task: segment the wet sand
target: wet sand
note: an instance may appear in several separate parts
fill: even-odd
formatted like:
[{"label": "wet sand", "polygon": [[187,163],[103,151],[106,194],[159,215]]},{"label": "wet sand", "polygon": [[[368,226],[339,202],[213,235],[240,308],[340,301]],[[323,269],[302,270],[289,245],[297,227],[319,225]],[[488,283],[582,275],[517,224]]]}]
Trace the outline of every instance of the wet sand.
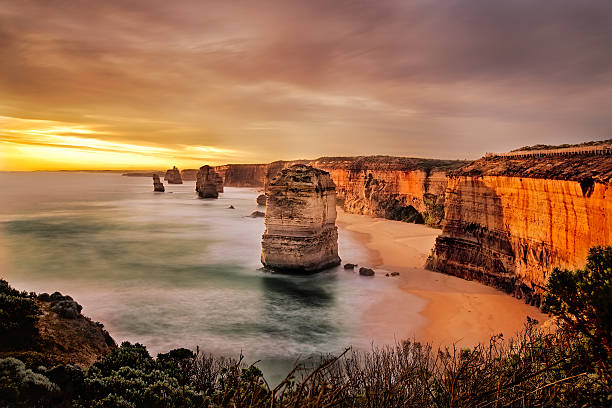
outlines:
[{"label": "wet sand", "polygon": [[[436,238],[442,231],[424,226],[346,213],[339,209],[337,222],[340,228],[349,231],[371,251],[369,265],[360,265],[374,268],[377,273],[375,279],[397,279],[400,289],[412,295],[408,300],[391,297],[373,305],[365,318],[377,320],[382,331],[386,327],[385,320],[393,321],[396,328],[392,335],[398,340],[407,338],[432,343],[436,346],[452,346],[465,347],[488,342],[492,335],[503,333],[505,338],[511,337],[523,327],[528,316],[542,322],[547,318],[537,308],[529,306],[505,293],[482,284],[427,270],[423,267]],[[398,313],[405,317],[405,327],[397,327]],[[400,272],[399,278],[384,277],[385,272]],[[342,262],[352,262],[345,258]]]}]

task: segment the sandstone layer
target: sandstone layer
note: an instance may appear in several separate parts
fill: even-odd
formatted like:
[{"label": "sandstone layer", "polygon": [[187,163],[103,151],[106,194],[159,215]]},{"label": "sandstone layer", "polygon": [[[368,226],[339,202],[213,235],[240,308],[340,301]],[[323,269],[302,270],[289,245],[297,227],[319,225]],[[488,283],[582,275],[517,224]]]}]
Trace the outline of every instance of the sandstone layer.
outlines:
[{"label": "sandstone layer", "polygon": [[339,265],[336,219],[336,189],[329,173],[312,167],[299,164],[283,170],[268,186],[265,220],[266,229],[262,238],[262,263],[268,268],[284,271],[312,272]]},{"label": "sandstone layer", "polygon": [[183,183],[179,169],[175,166],[173,168],[166,171],[164,178],[167,183],[172,184],[183,184]]},{"label": "sandstone layer", "polygon": [[360,156],[358,157],[325,157],[314,160],[278,161],[265,165],[229,165],[216,167],[225,174],[225,185],[234,186],[267,187],[282,170],[295,164],[309,165],[329,172],[337,188],[338,201],[347,212],[369,215],[404,221],[423,223],[433,226],[438,226],[443,218],[444,208],[444,192],[446,188],[446,172],[455,169],[466,163],[461,161],[441,160],[380,156]]},{"label": "sandstone layer", "polygon": [[612,156],[577,156],[573,157],[543,157],[511,159],[498,157],[485,158],[472,163],[451,174],[445,196],[445,216],[442,233],[438,238],[428,262],[430,268],[465,278],[478,280],[525,298],[529,303],[538,304],[540,291],[554,267],[574,268],[583,267],[590,246],[612,244],[612,204],[610,184],[612,177]]},{"label": "sandstone layer", "polygon": [[198,173],[196,183],[196,191],[200,198],[218,198],[219,193],[217,187],[217,174],[212,167],[207,165],[200,167]]},{"label": "sandstone layer", "polygon": [[165,190],[165,188],[163,184],[160,180],[159,176],[156,174],[154,174],[153,177],[153,181],[154,191],[157,192],[164,192]]}]

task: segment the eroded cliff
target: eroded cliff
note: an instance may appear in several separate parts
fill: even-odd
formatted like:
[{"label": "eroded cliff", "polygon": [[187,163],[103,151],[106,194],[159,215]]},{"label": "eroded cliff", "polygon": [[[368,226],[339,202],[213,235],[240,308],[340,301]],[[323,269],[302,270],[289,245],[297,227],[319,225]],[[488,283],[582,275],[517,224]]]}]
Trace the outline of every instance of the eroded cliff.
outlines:
[{"label": "eroded cliff", "polygon": [[370,215],[409,222],[426,223],[435,227],[441,222],[444,211],[444,192],[446,188],[446,172],[460,167],[466,162],[451,160],[441,160],[380,156],[361,156],[357,157],[324,157],[314,160],[276,161],[266,165],[229,165],[216,167],[225,177],[225,186],[241,186],[266,187],[282,170],[295,164],[306,164],[327,171],[336,185],[338,200],[347,212]]},{"label": "eroded cliff", "polygon": [[488,157],[467,165],[450,175],[445,196],[445,215],[442,234],[438,238],[428,262],[430,268],[465,278],[478,280],[502,289],[535,304],[539,304],[539,294],[553,267],[574,268],[583,267],[590,246],[612,243],[612,201],[610,183],[612,176],[612,156],[585,155],[581,156],[556,157],[552,156],[521,158]]}]

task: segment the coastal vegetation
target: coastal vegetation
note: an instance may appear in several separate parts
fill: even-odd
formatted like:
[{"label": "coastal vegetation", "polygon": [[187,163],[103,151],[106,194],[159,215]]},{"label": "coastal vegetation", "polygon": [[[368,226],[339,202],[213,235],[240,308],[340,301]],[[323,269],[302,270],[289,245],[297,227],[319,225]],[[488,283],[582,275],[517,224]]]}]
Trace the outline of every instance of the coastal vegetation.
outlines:
[{"label": "coastal vegetation", "polygon": [[[513,338],[505,340],[502,334],[491,338],[490,342],[467,349],[449,348],[434,350],[430,345],[407,340],[391,347],[373,348],[368,352],[347,349],[343,354],[300,363],[277,385],[270,385],[256,364],[246,364],[242,355],[237,359],[214,357],[198,350],[177,349],[153,358],[143,345],[124,342],[86,368],[71,364],[62,364],[49,368],[10,357],[0,359],[0,406],[115,407],[333,407],[478,407],[609,406],[612,401],[611,340],[612,247],[595,247],[590,250],[586,267],[575,271],[555,269],[548,280],[542,308],[554,318],[547,327],[540,327],[534,320],[528,320],[523,331]],[[18,330],[35,338],[38,312],[36,295],[15,291],[4,281],[0,281],[0,324],[4,334]]]}]

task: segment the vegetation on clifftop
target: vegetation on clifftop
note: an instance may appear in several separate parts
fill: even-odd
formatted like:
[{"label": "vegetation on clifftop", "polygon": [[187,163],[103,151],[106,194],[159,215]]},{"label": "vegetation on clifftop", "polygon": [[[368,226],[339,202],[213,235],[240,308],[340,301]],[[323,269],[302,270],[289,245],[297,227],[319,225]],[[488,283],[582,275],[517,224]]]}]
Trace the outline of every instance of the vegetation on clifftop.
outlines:
[{"label": "vegetation on clifftop", "polygon": [[612,390],[610,341],[612,322],[610,310],[612,273],[612,246],[590,250],[586,269],[574,271],[556,269],[551,275],[543,307],[556,318],[558,326],[550,331],[538,328],[535,321],[528,321],[523,332],[506,342],[502,335],[494,336],[489,342],[470,349],[443,349],[434,351],[431,346],[407,341],[392,347],[374,348],[368,353],[348,349],[342,355],[323,358],[316,364],[311,362],[298,366],[276,387],[269,386],[258,367],[244,363],[243,358],[225,359],[179,348],[153,358],[143,345],[124,343],[86,369],[63,364],[50,369],[38,366],[29,366],[14,358],[0,359],[0,406],[115,407],[448,407],[604,407],[612,404]]}]

